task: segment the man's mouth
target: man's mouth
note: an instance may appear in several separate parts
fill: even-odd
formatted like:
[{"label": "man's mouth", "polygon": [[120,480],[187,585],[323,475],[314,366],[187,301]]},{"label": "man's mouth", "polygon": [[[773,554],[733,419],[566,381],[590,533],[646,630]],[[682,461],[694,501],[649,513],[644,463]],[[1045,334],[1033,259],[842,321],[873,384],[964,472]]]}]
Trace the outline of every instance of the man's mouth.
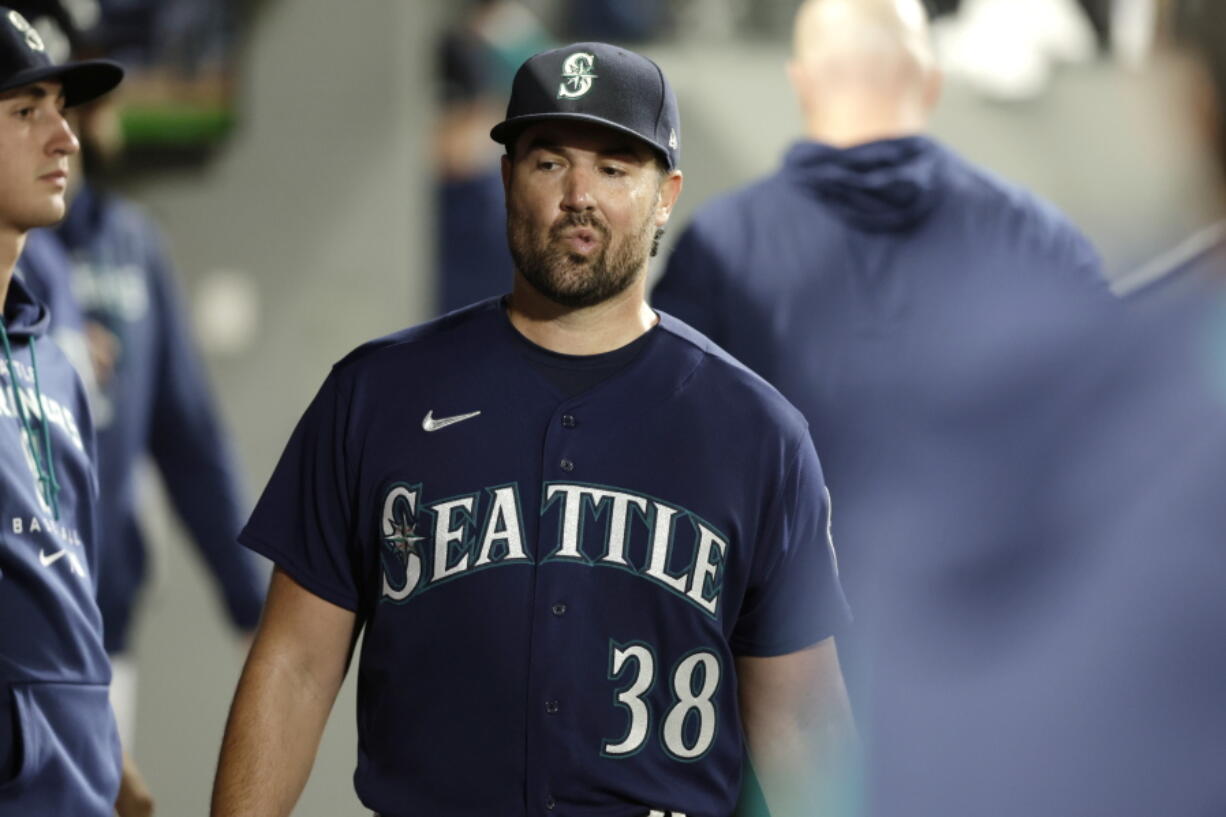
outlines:
[{"label": "man's mouth", "polygon": [[600,236],[596,231],[586,228],[566,230],[561,237],[563,242],[572,250],[585,254],[595,249],[600,244]]},{"label": "man's mouth", "polygon": [[46,181],[61,187],[66,187],[68,180],[68,175],[67,171],[60,169],[56,169],[37,177],[42,181]]}]

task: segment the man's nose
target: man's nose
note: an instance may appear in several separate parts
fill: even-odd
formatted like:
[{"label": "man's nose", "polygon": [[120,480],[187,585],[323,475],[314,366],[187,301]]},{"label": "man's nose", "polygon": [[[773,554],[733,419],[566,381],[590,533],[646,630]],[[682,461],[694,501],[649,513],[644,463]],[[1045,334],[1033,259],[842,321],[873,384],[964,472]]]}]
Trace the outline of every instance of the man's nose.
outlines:
[{"label": "man's nose", "polygon": [[592,177],[590,171],[582,168],[571,168],[568,172],[566,177],[561,205],[564,210],[572,212],[581,212],[590,211],[595,208],[595,201],[592,190]]},{"label": "man's nose", "polygon": [[52,155],[71,155],[77,153],[80,148],[79,142],[68,121],[62,113],[56,112],[53,125],[54,130],[48,142],[47,152]]}]

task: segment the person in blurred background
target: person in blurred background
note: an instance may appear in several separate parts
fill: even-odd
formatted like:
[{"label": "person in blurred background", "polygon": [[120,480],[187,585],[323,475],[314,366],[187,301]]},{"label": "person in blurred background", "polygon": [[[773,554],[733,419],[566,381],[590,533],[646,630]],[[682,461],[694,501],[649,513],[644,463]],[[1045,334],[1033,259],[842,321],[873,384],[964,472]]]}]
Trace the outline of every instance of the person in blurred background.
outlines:
[{"label": "person in blurred background", "polygon": [[[106,690],[111,674],[102,642],[101,619],[95,599],[100,555],[93,522],[96,475],[93,468],[93,435],[84,391],[70,364],[54,344],[43,341],[48,323],[46,310],[12,274],[28,230],[52,224],[64,216],[70,157],[79,149],[63,110],[109,92],[123,77],[119,65],[102,61],[56,64],[38,33],[19,12],[0,7],[0,298],[3,365],[0,369],[0,518],[0,746],[0,813],[111,817],[116,807],[121,775],[120,745]],[[150,803],[119,800],[121,815],[147,814]]]},{"label": "person in blurred background", "polygon": [[[69,354],[86,386],[97,435],[97,465],[100,487],[97,528],[100,551],[98,602],[103,617],[105,645],[112,662],[111,696],[125,749],[134,747],[138,668],[131,652],[131,635],[140,591],[146,577],[147,551],[139,521],[137,473],[145,455],[152,456],[175,507],[221,591],[230,620],[239,632],[248,636],[258,622],[264,580],[251,556],[234,542],[244,514],[244,500],[228,438],[215,408],[205,370],[192,340],[188,315],[181,305],[173,270],[157,224],[137,205],[106,189],[102,182],[123,152],[122,133],[113,96],[76,106],[71,115],[80,144],[67,192],[68,214],[54,231],[43,231],[21,257],[31,288],[52,303],[51,332],[86,354]],[[98,31],[60,28],[61,21],[77,22],[60,1],[39,0],[33,23],[64,49],[108,52],[107,42]]]},{"label": "person in blurred background", "polygon": [[[885,547],[882,527],[898,498],[889,491],[906,469],[911,437],[925,435],[958,401],[980,399],[986,409],[1010,392],[986,361],[964,360],[962,372],[951,371],[944,351],[927,360],[918,353],[933,336],[985,355],[1005,343],[1046,342],[1007,332],[1008,312],[995,332],[966,324],[961,338],[943,306],[954,296],[971,305],[976,294],[1022,287],[1065,293],[1070,300],[1109,301],[1095,251],[1077,229],[1049,205],[965,161],[923,133],[941,87],[920,0],[807,0],[796,15],[790,74],[804,114],[806,137],[792,146],[774,175],[703,205],[680,238],[653,295],[654,305],[692,324],[776,386],[806,415],[832,491],[834,536],[840,547],[840,573],[857,619],[877,580]],[[991,515],[1004,496],[982,493],[996,483],[971,481],[942,500],[952,513]],[[853,633],[840,640],[854,704],[865,672]]]},{"label": "person in blurred background", "polygon": [[[1025,364],[1035,371],[1031,417],[1017,415],[1010,431],[1026,432],[1011,464],[1022,473],[1013,496],[1018,509],[986,525],[979,547],[955,547],[947,534],[962,523],[930,502],[936,491],[927,483],[912,487],[913,526],[940,526],[946,542],[919,553],[896,547],[877,594],[892,624],[873,633],[880,677],[873,696],[875,760],[869,785],[874,817],[959,817],[989,813],[1002,817],[1042,814],[1196,817],[1226,810],[1226,684],[1226,597],[1221,588],[1226,569],[1226,502],[1226,253],[1220,242],[1209,243],[1127,298],[1125,311],[1106,322],[1093,321],[1057,298],[1008,292],[1015,318],[1035,335],[1064,327],[1082,327],[1064,354],[1041,360],[1025,347],[1000,356],[996,365],[1011,370]],[[1226,5],[1213,1],[1181,3],[1179,27],[1196,60],[1186,86],[1170,93],[1192,101],[1187,112],[1226,175]],[[942,441],[945,468],[963,468],[977,456],[953,430]],[[955,301],[948,315],[973,305]]]},{"label": "person in blurred background", "polygon": [[68,214],[55,232],[72,261],[73,293],[83,315],[97,391],[91,396],[97,430],[100,495],[98,534],[103,555],[98,598],[104,621],[106,646],[114,668],[112,699],[126,746],[134,745],[138,664],[132,654],[131,634],[147,566],[147,548],[141,531],[137,473],[144,456],[152,457],[172,503],[217,585],[231,624],[247,637],[257,624],[262,604],[264,577],[252,558],[235,542],[246,509],[231,444],[214,402],[206,372],[191,335],[190,321],[177,290],[176,276],[157,224],[135,204],[93,182],[122,149],[114,106],[103,100],[80,107],[77,116],[82,171],[71,188]]},{"label": "person in blurred background", "polygon": [[524,59],[552,43],[547,31],[533,14],[518,0],[470,0],[457,23],[443,33],[438,53],[442,98],[434,135],[437,179],[436,312],[442,314],[504,292],[513,276],[514,267],[505,240],[506,215],[497,149],[488,138],[489,129],[500,119],[501,108],[515,70]]}]

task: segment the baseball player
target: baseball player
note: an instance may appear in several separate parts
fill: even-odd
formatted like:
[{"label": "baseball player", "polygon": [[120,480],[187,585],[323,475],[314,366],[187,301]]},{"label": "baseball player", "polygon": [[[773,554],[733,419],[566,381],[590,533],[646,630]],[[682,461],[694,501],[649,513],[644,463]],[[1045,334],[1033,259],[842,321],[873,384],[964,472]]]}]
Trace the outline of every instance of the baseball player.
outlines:
[{"label": "baseball player", "polygon": [[299,795],[359,630],[357,793],[380,816],[566,815],[727,817],[736,804],[746,744],[776,815],[811,814],[852,730],[831,634],[846,616],[828,533],[829,512],[820,467],[802,419],[776,392],[688,326],[645,305],[645,274],[653,244],[681,190],[679,120],[674,96],[658,66],[639,55],[602,43],[581,43],[535,55],[516,74],[506,117],[491,133],[508,151],[502,165],[515,276],[512,292],[363,346],[335,366],[294,433],[240,541],[277,563],[262,621],[231,710],[214,790],[213,817],[287,815]]},{"label": "baseball player", "polygon": [[122,79],[122,68],[105,60],[56,65],[47,55],[43,40],[23,16],[0,7],[0,303],[4,304],[0,328],[0,733],[0,814],[112,817],[120,780],[120,746],[106,693],[111,671],[102,644],[101,621],[96,601],[97,552],[92,519],[95,485],[92,429],[82,387],[67,359],[46,339],[47,311],[12,274],[28,230],[54,223],[64,216],[69,157],[79,148],[62,110],[106,93]]},{"label": "baseball player", "polygon": [[[790,73],[803,111],[806,133],[788,151],[778,172],[703,206],[680,238],[653,296],[653,304],[689,322],[778,388],[806,416],[838,507],[833,524],[845,589],[859,623],[888,556],[891,515],[899,512],[924,461],[922,439],[959,421],[967,435],[991,428],[991,411],[1017,404],[1004,376],[993,354],[1007,354],[1009,344],[1060,344],[1015,331],[1014,309],[997,294],[1015,287],[1053,292],[1053,301],[1109,301],[1092,246],[1049,205],[977,168],[923,133],[941,85],[920,0],[807,0],[798,11]],[[980,477],[959,485],[945,483],[941,501],[951,520],[991,519],[1008,500],[992,493],[995,481]],[[839,641],[854,703],[860,674],[856,638]],[[905,546],[919,550],[917,536],[941,536],[938,529],[907,531]],[[976,322],[988,302],[1003,309],[991,320]],[[966,306],[961,314],[945,308],[950,301]],[[1008,451],[997,450],[997,465],[1007,463]]]}]

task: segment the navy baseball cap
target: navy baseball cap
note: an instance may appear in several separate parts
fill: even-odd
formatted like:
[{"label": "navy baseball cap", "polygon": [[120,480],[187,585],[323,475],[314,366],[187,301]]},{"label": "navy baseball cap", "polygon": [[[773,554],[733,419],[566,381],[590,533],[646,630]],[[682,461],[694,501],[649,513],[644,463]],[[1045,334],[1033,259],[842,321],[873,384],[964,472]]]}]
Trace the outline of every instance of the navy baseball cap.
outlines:
[{"label": "navy baseball cap", "polygon": [[543,120],[566,119],[597,123],[637,137],[659,152],[669,170],[678,167],[680,151],[680,122],[676,98],[662,71],[654,62],[636,53],[606,43],[584,42],[542,52],[528,59],[516,72],[505,119],[491,130],[491,138],[502,144],[511,144],[524,126]]},{"label": "navy baseball cap", "polygon": [[43,81],[54,80],[62,83],[66,106],[74,106],[90,101],[113,89],[122,79],[124,72],[119,64],[106,60],[92,60],[58,64],[51,59],[37,30],[17,11],[0,6],[0,93]]}]

